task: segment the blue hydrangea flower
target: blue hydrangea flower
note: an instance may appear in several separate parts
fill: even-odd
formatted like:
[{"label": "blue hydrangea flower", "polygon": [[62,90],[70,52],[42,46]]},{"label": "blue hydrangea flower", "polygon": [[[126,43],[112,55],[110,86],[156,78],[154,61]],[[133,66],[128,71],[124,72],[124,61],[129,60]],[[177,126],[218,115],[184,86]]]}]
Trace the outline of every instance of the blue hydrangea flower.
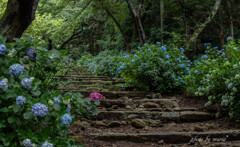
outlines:
[{"label": "blue hydrangea flower", "polygon": [[144,45],[147,45],[147,43],[144,43]]},{"label": "blue hydrangea flower", "polygon": [[62,116],[61,117],[61,121],[63,125],[70,125],[70,124],[72,121],[72,116],[68,113]]},{"label": "blue hydrangea flower", "polygon": [[127,53],[123,53],[123,56],[127,55],[125,54]]},{"label": "blue hydrangea flower", "polygon": [[32,113],[35,115],[33,116],[38,116],[42,117],[46,115],[48,111],[48,107],[46,105],[39,103],[38,103],[34,104],[34,106],[32,108]]},{"label": "blue hydrangea flower", "polygon": [[120,68],[117,68],[117,71],[120,71]]},{"label": "blue hydrangea flower", "polygon": [[57,104],[61,103],[60,102],[60,99],[57,97],[52,98],[54,99],[54,103]]},{"label": "blue hydrangea flower", "polygon": [[231,89],[233,84],[231,83],[230,82],[227,86],[228,89]]},{"label": "blue hydrangea flower", "polygon": [[0,44],[0,55],[5,55],[5,53],[7,49],[4,44]]},{"label": "blue hydrangea flower", "polygon": [[182,56],[180,57],[183,59],[186,57]]},{"label": "blue hydrangea flower", "polygon": [[168,64],[170,64],[170,62],[168,61],[165,62]]},{"label": "blue hydrangea flower", "polygon": [[225,50],[223,49],[219,50],[223,52]]},{"label": "blue hydrangea flower", "polygon": [[168,59],[171,57],[168,55],[166,55],[165,58]]},{"label": "blue hydrangea flower", "polygon": [[23,139],[22,145],[25,147],[32,147],[32,143],[30,139],[25,139],[24,141]]},{"label": "blue hydrangea flower", "polygon": [[163,52],[167,51],[166,50],[166,49],[163,45],[161,48],[162,53]]},{"label": "blue hydrangea flower", "polygon": [[67,106],[67,111],[70,112],[71,110],[71,105],[69,103]]},{"label": "blue hydrangea flower", "polygon": [[12,64],[14,65],[10,66],[9,70],[12,75],[17,76],[23,74],[24,70],[24,66],[23,66],[19,64]]},{"label": "blue hydrangea flower", "polygon": [[23,105],[25,103],[26,99],[26,98],[22,96],[18,96],[16,99],[16,104],[21,105]]},{"label": "blue hydrangea flower", "polygon": [[123,62],[119,62],[120,66],[122,63]]},{"label": "blue hydrangea flower", "polygon": [[156,44],[159,45],[162,43],[158,41],[157,40]]},{"label": "blue hydrangea flower", "polygon": [[207,59],[209,57],[207,55],[203,55],[201,58],[201,60]]},{"label": "blue hydrangea flower", "polygon": [[200,60],[196,60],[195,63],[198,63],[199,61]]},{"label": "blue hydrangea flower", "polygon": [[185,66],[186,65],[182,64],[178,66],[181,68],[184,68]]},{"label": "blue hydrangea flower", "polygon": [[148,52],[151,52],[151,49],[149,47]]},{"label": "blue hydrangea flower", "polygon": [[218,49],[217,45],[216,47],[213,48]]},{"label": "blue hydrangea flower", "polygon": [[7,79],[2,79],[4,80],[0,81],[0,93],[2,93],[6,91],[7,89],[8,91],[8,88]]},{"label": "blue hydrangea flower", "polygon": [[145,55],[145,52],[142,52],[142,55]]},{"label": "blue hydrangea flower", "polygon": [[160,58],[160,62],[161,61],[164,59]]},{"label": "blue hydrangea flower", "polygon": [[137,58],[138,57],[135,53],[134,56],[135,57]]},{"label": "blue hydrangea flower", "polygon": [[177,58],[177,60],[180,64],[181,63],[181,59],[179,58]]},{"label": "blue hydrangea flower", "polygon": [[136,62],[134,61],[136,60],[132,59],[132,63]]},{"label": "blue hydrangea flower", "polygon": [[26,51],[27,56],[29,56],[31,60],[35,60],[37,56],[36,51],[34,48],[27,48]]},{"label": "blue hydrangea flower", "polygon": [[110,63],[108,63],[108,66],[110,66]]},{"label": "blue hydrangea flower", "polygon": [[227,41],[229,41],[233,40],[233,38],[229,36],[228,38],[227,36]]},{"label": "blue hydrangea flower", "polygon": [[211,46],[211,43],[204,43],[204,46]]},{"label": "blue hydrangea flower", "polygon": [[205,51],[205,53],[209,53],[209,51]]},{"label": "blue hydrangea flower", "polygon": [[189,67],[188,68],[187,66],[186,71],[189,71]]},{"label": "blue hydrangea flower", "polygon": [[171,78],[175,79],[175,75],[171,75]]},{"label": "blue hydrangea flower", "polygon": [[184,51],[184,49],[181,47],[180,49],[182,54]]},{"label": "blue hydrangea flower", "polygon": [[32,81],[35,79],[32,77],[30,78],[24,78],[21,82],[22,87],[24,87],[26,89],[30,89],[31,87]]},{"label": "blue hydrangea flower", "polygon": [[215,51],[211,52],[214,53],[215,53]]},{"label": "blue hydrangea flower", "polygon": [[139,46],[136,48],[140,49],[142,47]]},{"label": "blue hydrangea flower", "polygon": [[40,146],[43,147],[53,147],[53,144],[50,143],[46,141],[47,142],[45,142]]},{"label": "blue hydrangea flower", "polygon": [[124,69],[124,66],[120,66],[120,69]]},{"label": "blue hydrangea flower", "polygon": [[199,73],[198,70],[195,70],[194,73],[197,74]]}]

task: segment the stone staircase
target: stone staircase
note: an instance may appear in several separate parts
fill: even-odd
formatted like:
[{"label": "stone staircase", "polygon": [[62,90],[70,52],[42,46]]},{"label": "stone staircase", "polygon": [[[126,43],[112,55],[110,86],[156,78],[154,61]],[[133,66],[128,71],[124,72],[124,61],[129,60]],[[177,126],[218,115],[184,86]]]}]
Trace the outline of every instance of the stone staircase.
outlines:
[{"label": "stone staircase", "polygon": [[87,98],[91,92],[97,91],[103,95],[104,97],[99,108],[99,114],[95,116],[89,121],[78,121],[71,126],[71,132],[69,135],[73,137],[79,144],[83,144],[88,147],[146,147],[154,146],[165,147],[190,146],[210,146],[215,147],[236,146],[240,146],[240,133],[239,124],[223,116],[216,119],[216,116],[219,116],[219,110],[204,108],[197,100],[193,103],[185,105],[184,101],[191,101],[182,96],[162,96],[158,93],[136,91],[133,87],[122,89],[120,85],[124,83],[124,80],[107,77],[94,75],[87,70],[87,67],[78,67],[76,68],[70,68],[67,74],[63,76],[59,75],[57,78],[65,83],[60,86],[59,89],[62,93],[70,91],[75,92],[79,92]]}]

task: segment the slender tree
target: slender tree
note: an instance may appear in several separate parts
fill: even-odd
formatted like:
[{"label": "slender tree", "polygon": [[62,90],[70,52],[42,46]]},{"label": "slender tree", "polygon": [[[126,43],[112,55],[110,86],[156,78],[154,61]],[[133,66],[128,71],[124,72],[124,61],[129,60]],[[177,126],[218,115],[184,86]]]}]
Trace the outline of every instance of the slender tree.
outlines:
[{"label": "slender tree", "polygon": [[221,2],[221,0],[216,0],[216,1],[211,12],[208,17],[203,23],[199,25],[197,29],[195,30],[193,34],[188,41],[186,45],[186,46],[189,50],[190,45],[191,45],[196,43],[197,39],[202,32],[206,27],[212,20],[216,14],[220,6]]},{"label": "slender tree", "polygon": [[139,35],[141,43],[143,43],[147,42],[147,41],[144,29],[143,30],[143,25],[141,19],[141,17],[140,16],[143,5],[143,0],[141,0],[139,5],[138,9],[136,9],[132,1],[133,0],[126,0],[126,1],[128,5],[128,7],[135,21],[135,24],[137,28]]}]

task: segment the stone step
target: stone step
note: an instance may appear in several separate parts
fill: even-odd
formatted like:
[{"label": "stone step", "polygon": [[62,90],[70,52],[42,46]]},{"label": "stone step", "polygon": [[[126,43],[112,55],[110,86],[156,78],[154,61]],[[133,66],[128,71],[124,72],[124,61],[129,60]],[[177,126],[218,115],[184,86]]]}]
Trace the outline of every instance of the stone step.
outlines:
[{"label": "stone step", "polygon": [[110,78],[104,78],[106,77],[102,78],[96,77],[92,78],[94,77],[90,78],[83,78],[80,76],[65,76],[59,77],[59,76],[55,78],[58,78],[64,80],[74,79],[76,82],[76,80],[81,82],[82,81],[88,81],[97,82],[112,81],[121,81],[119,80],[118,80]]},{"label": "stone step", "polygon": [[[233,123],[228,123],[229,119],[224,118],[216,120],[211,120],[200,122],[164,122],[160,120],[146,119],[140,119],[120,120],[101,120],[85,122],[78,122],[74,124],[76,126],[81,128],[83,127],[86,129],[91,129],[96,128],[95,132],[98,132],[101,128],[104,133],[104,129],[110,128],[109,129],[110,131],[115,132],[119,132],[123,133],[127,130],[129,130],[128,133],[135,132],[139,132],[146,131],[144,132],[152,131],[156,131],[165,132],[171,130],[171,131],[182,132],[197,131],[195,132],[213,131],[217,131],[225,129],[239,129],[240,125],[237,125]],[[88,128],[86,127],[86,123],[88,124]],[[122,128],[121,132],[119,129],[121,129]]]},{"label": "stone step", "polygon": [[215,119],[215,114],[201,111],[185,111],[173,112],[169,112],[149,111],[100,111],[99,114],[93,117],[92,120],[102,120],[106,119],[111,120],[122,120],[141,119],[146,119],[159,120],[167,122],[169,121],[180,122],[195,122],[204,121],[208,120]]},{"label": "stone step", "polygon": [[96,76],[98,75],[91,76],[87,76],[73,75],[67,74],[69,75],[57,75],[56,77],[62,78],[63,77],[70,77],[82,79],[91,79],[89,80],[94,79],[106,79],[104,78],[108,79],[112,79],[114,78],[103,76]]},{"label": "stone step", "polygon": [[62,80],[67,81],[65,80],[69,80],[70,83],[70,80],[72,84],[75,84],[84,85],[82,84],[86,85],[84,84],[89,85],[98,85],[96,84],[105,85],[112,85],[121,84],[125,84],[125,82],[123,81],[104,81],[98,80],[84,81],[77,81],[77,79],[71,79],[65,78],[67,79],[58,79],[61,81]]},{"label": "stone step", "polygon": [[141,142],[142,143],[147,142],[151,142],[156,143],[160,141],[162,141],[167,144],[178,144],[183,143],[190,144],[194,144],[199,141],[203,140],[206,141],[210,139],[210,142],[217,142],[221,141],[226,143],[232,141],[240,141],[240,130],[227,130],[223,131],[217,131],[197,132],[154,132],[134,133],[121,133],[109,132],[91,133],[86,136],[89,137],[93,139],[94,140],[102,140],[114,142],[119,141]]},{"label": "stone step", "polygon": [[[126,98],[135,98],[137,99],[146,98],[146,95],[150,94],[150,92],[134,91],[98,91],[99,93],[103,95],[105,99],[109,99]],[[76,92],[80,93],[86,97],[87,97],[94,91],[87,91],[77,90],[73,90],[59,89],[59,92],[63,93],[70,92],[68,91]]]},{"label": "stone step", "polygon": [[170,108],[168,109],[174,108],[178,108],[178,104],[177,99],[173,98],[169,99],[142,99],[138,100],[134,99],[114,100],[101,100],[100,108],[101,107],[108,108],[112,108],[113,110],[119,108],[117,109],[122,108],[130,109],[141,108]]}]

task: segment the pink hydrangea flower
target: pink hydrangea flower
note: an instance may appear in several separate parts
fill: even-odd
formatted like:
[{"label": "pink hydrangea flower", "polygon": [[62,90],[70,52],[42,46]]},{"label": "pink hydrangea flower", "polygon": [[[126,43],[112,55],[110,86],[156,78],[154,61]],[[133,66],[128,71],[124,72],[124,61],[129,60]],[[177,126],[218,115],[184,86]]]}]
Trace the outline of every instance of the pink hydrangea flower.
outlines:
[{"label": "pink hydrangea flower", "polygon": [[97,92],[94,92],[90,94],[89,98],[92,100],[101,100],[102,99],[102,95],[101,94]]}]

